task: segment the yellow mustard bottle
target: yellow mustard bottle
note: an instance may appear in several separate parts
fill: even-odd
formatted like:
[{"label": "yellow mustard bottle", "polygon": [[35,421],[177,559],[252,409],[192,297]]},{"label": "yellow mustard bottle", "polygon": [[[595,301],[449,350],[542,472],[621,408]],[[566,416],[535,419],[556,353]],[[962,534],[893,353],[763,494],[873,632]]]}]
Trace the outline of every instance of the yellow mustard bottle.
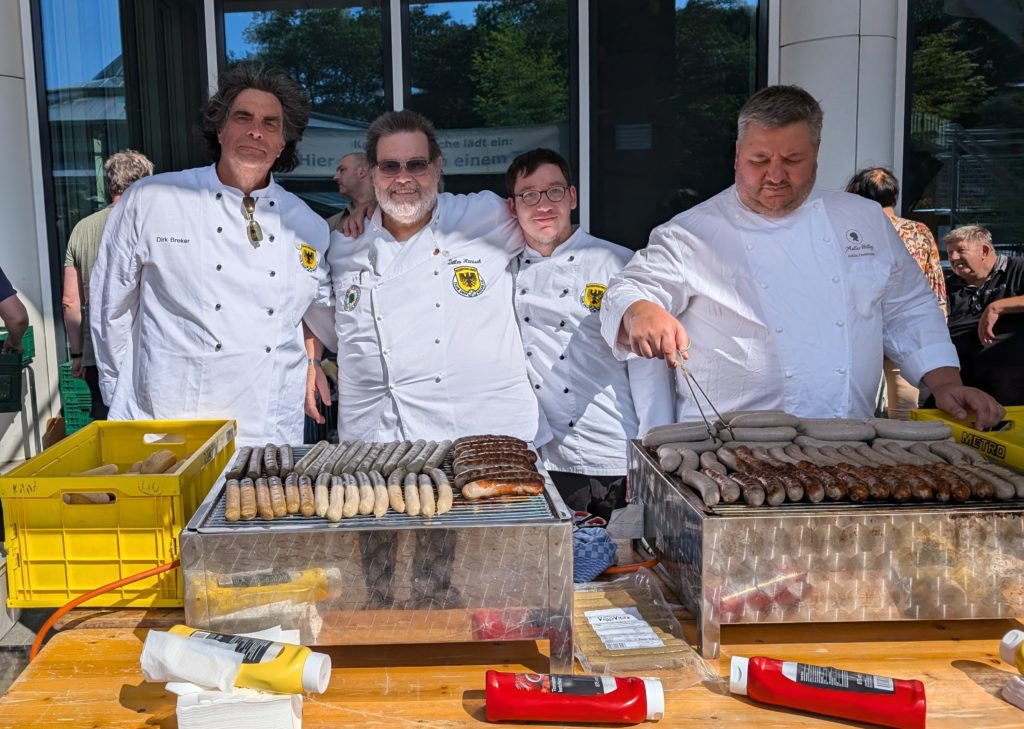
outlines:
[{"label": "yellow mustard bottle", "polygon": [[331,660],[329,655],[311,651],[308,647],[256,638],[214,632],[193,628],[183,625],[175,625],[168,631],[189,639],[214,641],[244,656],[235,681],[236,686],[271,692],[287,694],[299,694],[305,692],[325,693],[329,683],[331,672]]},{"label": "yellow mustard bottle", "polygon": [[1024,674],[1024,631],[1014,629],[1004,635],[1000,647],[1000,656],[1003,661],[1017,667],[1018,671]]}]

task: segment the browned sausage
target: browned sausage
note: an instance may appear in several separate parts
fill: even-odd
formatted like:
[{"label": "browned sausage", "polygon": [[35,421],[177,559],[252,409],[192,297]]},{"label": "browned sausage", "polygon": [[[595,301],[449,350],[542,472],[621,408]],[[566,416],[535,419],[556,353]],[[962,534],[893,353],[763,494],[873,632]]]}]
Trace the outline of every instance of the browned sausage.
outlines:
[{"label": "browned sausage", "polygon": [[501,480],[484,479],[471,482],[462,487],[462,494],[464,498],[471,500],[501,496],[524,495],[537,495],[543,493],[543,477],[536,473],[536,477],[531,479]]}]

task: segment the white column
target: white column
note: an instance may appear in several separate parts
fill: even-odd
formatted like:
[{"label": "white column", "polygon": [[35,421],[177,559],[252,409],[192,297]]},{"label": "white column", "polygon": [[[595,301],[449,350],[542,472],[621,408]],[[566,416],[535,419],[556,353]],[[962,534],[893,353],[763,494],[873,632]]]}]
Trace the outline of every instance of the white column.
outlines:
[{"label": "white column", "polygon": [[818,183],[825,187],[843,187],[856,170],[869,165],[895,166],[899,177],[901,162],[896,157],[897,150],[902,150],[902,140],[896,140],[902,132],[903,89],[902,77],[906,66],[897,51],[905,46],[900,39],[905,30],[906,0],[776,0],[779,27],[777,83],[802,85],[822,103],[825,117],[819,161]]},{"label": "white column", "polygon": [[[4,130],[6,141],[5,153],[0,158],[0,219],[3,223],[3,232],[0,236],[0,263],[27,308],[35,336],[36,356],[33,367],[38,393],[40,430],[51,412],[57,391],[53,317],[49,269],[49,254],[41,212],[42,188],[33,73],[31,67],[31,31],[28,12],[29,0],[4,3],[0,9],[0,129]],[[0,417],[0,466],[23,459],[23,439],[31,436],[24,432],[20,415],[3,413]]]}]

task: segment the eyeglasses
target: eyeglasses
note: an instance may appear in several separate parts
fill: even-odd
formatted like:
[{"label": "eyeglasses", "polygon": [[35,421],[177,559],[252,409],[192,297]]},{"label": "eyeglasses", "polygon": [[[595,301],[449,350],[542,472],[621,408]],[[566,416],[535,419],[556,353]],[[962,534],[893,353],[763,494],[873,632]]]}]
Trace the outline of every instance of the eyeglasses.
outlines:
[{"label": "eyeglasses", "polygon": [[554,186],[542,191],[534,190],[528,190],[522,193],[516,194],[515,197],[521,198],[524,204],[528,206],[536,206],[540,201],[542,196],[546,196],[550,202],[557,203],[563,200],[567,192],[567,188],[563,186]]},{"label": "eyeglasses", "polygon": [[256,206],[256,200],[251,196],[245,195],[242,200],[242,210],[247,222],[247,234],[250,242],[254,248],[258,248],[263,238],[261,227],[258,222],[253,218]]},{"label": "eyeglasses", "polygon": [[416,176],[424,174],[429,168],[431,163],[429,160],[421,158],[416,158],[408,160],[404,163],[396,160],[379,160],[376,166],[381,175],[388,178],[397,176],[403,168],[411,175]]}]

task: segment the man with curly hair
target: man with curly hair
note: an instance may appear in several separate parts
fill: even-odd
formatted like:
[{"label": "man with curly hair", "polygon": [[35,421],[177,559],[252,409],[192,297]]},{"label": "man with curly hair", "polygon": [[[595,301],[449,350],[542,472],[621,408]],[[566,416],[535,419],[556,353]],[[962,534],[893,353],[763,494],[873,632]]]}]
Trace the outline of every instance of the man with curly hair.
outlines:
[{"label": "man with curly hair", "polygon": [[302,316],[313,301],[330,301],[330,280],[325,257],[329,236],[327,223],[274,181],[273,172],[289,172],[298,164],[297,145],[308,122],[309,100],[301,88],[284,75],[243,64],[224,74],[203,113],[202,129],[212,166],[156,175],[133,184],[110,213],[90,284],[94,317],[91,323],[101,389],[112,419],[159,419],[230,418],[237,420],[239,444],[299,443],[303,432],[303,398],[308,365],[302,338]]}]

